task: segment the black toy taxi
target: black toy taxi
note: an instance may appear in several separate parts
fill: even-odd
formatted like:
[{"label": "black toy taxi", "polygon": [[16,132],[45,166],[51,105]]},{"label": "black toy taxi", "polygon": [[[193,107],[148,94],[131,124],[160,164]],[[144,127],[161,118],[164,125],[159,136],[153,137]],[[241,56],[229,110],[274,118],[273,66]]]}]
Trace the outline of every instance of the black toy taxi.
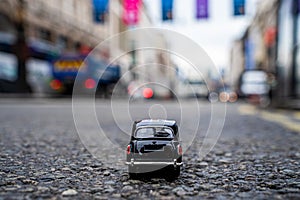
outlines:
[{"label": "black toy taxi", "polygon": [[133,125],[131,139],[129,144],[127,147],[127,154],[126,163],[128,166],[129,176],[132,178],[136,178],[140,173],[144,173],[158,171],[164,171],[167,178],[173,179],[177,178],[180,174],[180,168],[182,164],[182,148],[180,144],[179,139],[178,127],[176,121],[172,120],[162,120],[144,119],[146,120],[135,121]]}]

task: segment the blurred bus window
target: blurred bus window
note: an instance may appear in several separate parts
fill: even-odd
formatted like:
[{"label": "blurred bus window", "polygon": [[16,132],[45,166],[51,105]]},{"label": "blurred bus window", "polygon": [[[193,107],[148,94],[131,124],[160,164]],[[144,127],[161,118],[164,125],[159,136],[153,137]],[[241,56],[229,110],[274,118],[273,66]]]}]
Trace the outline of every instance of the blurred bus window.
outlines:
[{"label": "blurred bus window", "polygon": [[27,79],[33,90],[35,92],[39,93],[46,92],[48,85],[49,84],[47,84],[51,77],[51,66],[49,62],[44,60],[32,58],[29,58],[26,64],[28,75]]},{"label": "blurred bus window", "polygon": [[0,79],[10,81],[16,81],[17,77],[17,59],[15,55],[7,53],[1,52],[0,53]]}]

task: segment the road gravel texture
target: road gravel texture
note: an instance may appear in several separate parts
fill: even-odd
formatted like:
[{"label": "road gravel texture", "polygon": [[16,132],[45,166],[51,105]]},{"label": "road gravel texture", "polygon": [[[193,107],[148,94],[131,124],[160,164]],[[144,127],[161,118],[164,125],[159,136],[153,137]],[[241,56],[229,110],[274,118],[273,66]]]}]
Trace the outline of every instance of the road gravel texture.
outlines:
[{"label": "road gravel texture", "polygon": [[[286,129],[279,125],[262,119],[255,115],[242,115],[238,112],[238,108],[243,103],[228,104],[225,124],[221,136],[213,149],[208,155],[201,159],[199,152],[203,136],[198,135],[191,146],[184,153],[184,165],[179,178],[173,182],[169,182],[162,178],[156,177],[137,180],[130,180],[123,159],[126,153],[116,148],[115,153],[107,155],[107,149],[103,149],[102,159],[95,158],[82,144],[76,131],[72,116],[72,108],[69,100],[50,100],[36,101],[8,100],[0,104],[0,199],[116,199],[123,198],[136,199],[175,199],[179,198],[190,199],[300,199],[300,134]],[[201,102],[202,114],[204,123],[209,122],[209,111],[207,102]],[[117,134],[119,129],[107,119],[106,126],[111,126],[110,134]],[[191,104],[187,101],[182,104],[182,109],[193,109]],[[97,108],[103,117],[105,103]],[[143,109],[145,104],[139,103],[139,109]],[[128,141],[121,141],[120,146],[126,143]],[[195,120],[191,114],[189,121]],[[130,130],[131,124],[127,124]]]}]

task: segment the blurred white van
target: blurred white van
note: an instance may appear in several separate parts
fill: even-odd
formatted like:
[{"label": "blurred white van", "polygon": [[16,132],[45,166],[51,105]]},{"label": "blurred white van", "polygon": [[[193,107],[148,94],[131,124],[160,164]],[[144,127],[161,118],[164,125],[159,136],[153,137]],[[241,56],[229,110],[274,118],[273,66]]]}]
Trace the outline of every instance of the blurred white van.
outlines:
[{"label": "blurred white van", "polygon": [[268,78],[267,74],[263,71],[260,71],[256,70],[254,71],[246,71],[242,76],[241,90],[243,94],[247,96],[250,95],[268,95],[270,88],[270,87],[268,83]]},{"label": "blurred white van", "polygon": [[243,73],[241,81],[241,91],[246,98],[247,98],[249,102],[257,104],[259,104],[264,107],[268,106],[270,102],[269,94],[270,90],[270,86],[268,83],[268,77],[266,73],[266,72],[258,70],[254,70],[252,71],[247,71]]}]

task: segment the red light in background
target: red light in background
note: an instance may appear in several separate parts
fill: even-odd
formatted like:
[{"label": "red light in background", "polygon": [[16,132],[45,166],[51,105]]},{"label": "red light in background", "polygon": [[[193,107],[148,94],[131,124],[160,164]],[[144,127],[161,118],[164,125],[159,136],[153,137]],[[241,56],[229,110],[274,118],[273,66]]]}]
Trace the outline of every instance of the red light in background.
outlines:
[{"label": "red light in background", "polygon": [[50,86],[53,90],[57,90],[61,89],[62,85],[60,81],[55,79],[50,82]]},{"label": "red light in background", "polygon": [[144,98],[149,99],[153,97],[153,90],[150,88],[146,88],[143,90],[143,94]]},{"label": "red light in background", "polygon": [[96,82],[92,79],[87,79],[85,82],[85,87],[88,89],[92,89],[96,86]]},{"label": "red light in background", "polygon": [[276,39],[277,29],[274,27],[271,27],[267,28],[267,29],[264,34],[264,41],[267,47],[272,47],[274,44]]}]

